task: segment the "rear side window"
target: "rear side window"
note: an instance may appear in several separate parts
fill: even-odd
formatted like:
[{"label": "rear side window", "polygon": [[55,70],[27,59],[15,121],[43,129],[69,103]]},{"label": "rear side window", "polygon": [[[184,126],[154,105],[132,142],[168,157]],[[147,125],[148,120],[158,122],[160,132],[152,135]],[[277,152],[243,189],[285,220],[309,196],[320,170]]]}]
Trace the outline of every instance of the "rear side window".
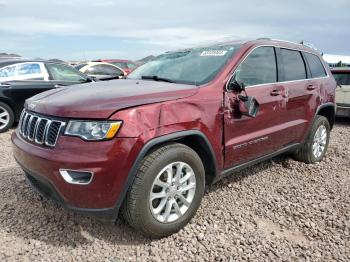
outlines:
[{"label": "rear side window", "polygon": [[0,70],[0,77],[3,78],[8,77],[12,77],[17,75],[16,72],[16,65],[12,66],[8,66],[1,69]]},{"label": "rear side window", "polygon": [[290,81],[297,80],[306,79],[306,71],[304,62],[300,52],[298,51],[286,49],[280,49],[282,61],[282,65],[278,65],[282,68],[284,77],[283,76],[283,81]]},{"label": "rear side window", "polygon": [[25,64],[21,64],[17,65],[16,70],[18,75],[23,75],[40,74],[41,72],[40,66],[39,64],[35,64],[27,63]]},{"label": "rear side window", "polygon": [[238,82],[242,83],[246,86],[250,86],[271,83],[275,83],[277,79],[277,75],[275,53],[273,47],[259,47],[250,53],[244,61],[240,65],[236,70],[235,74],[235,78]]},{"label": "rear side window", "polygon": [[44,76],[42,75],[42,71],[40,65],[37,63],[22,63],[14,65],[3,67],[5,68],[0,69],[0,80],[27,80],[31,79],[35,80],[38,78],[42,79]]},{"label": "rear side window", "polygon": [[322,63],[319,58],[316,55],[308,53],[304,53],[304,57],[305,56],[311,71],[312,78],[322,77],[327,76],[326,72]]},{"label": "rear side window", "polygon": [[338,85],[350,85],[350,73],[342,73],[338,72],[334,72],[332,73]]}]

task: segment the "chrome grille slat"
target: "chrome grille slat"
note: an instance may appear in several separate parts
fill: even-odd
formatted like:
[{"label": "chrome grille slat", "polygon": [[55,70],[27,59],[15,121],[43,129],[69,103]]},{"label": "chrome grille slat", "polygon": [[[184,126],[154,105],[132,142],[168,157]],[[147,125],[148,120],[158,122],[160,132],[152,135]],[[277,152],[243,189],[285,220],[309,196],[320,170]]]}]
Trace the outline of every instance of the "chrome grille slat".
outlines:
[{"label": "chrome grille slat", "polygon": [[38,127],[42,120],[42,118],[38,118],[38,120],[37,120],[34,132],[33,140],[35,141],[36,135],[37,135]]},{"label": "chrome grille slat", "polygon": [[18,126],[19,131],[21,132],[22,125],[24,114],[25,116],[25,111],[23,110],[20,116],[20,118]]},{"label": "chrome grille slat", "polygon": [[22,121],[19,122],[21,122],[20,129],[21,134],[23,134],[25,120],[27,116],[27,113],[24,111],[22,118]]},{"label": "chrome grille slat", "polygon": [[34,113],[23,111],[20,118],[18,129],[22,137],[34,143],[50,147],[54,147],[60,134],[61,130],[65,125],[65,122],[59,120],[53,119],[50,117],[44,117]]},{"label": "chrome grille slat", "polygon": [[28,139],[29,137],[29,133],[32,122],[32,121],[34,117],[35,116],[31,115],[30,116],[27,127],[26,126],[25,135]]},{"label": "chrome grille slat", "polygon": [[35,142],[39,144],[43,144],[44,143],[45,135],[46,125],[48,121],[47,119],[43,118],[42,118],[40,122],[40,126],[39,124],[38,128],[35,138]]},{"label": "chrome grille slat", "polygon": [[38,118],[37,116],[33,116],[33,117],[30,123],[28,135],[28,139],[31,141],[33,141],[34,140],[35,130],[37,124]]},{"label": "chrome grille slat", "polygon": [[44,135],[45,139],[44,142],[45,140],[45,145],[49,145],[47,143],[47,139],[49,132],[48,131],[52,122],[53,121],[49,120],[48,121],[45,128]]},{"label": "chrome grille slat", "polygon": [[26,113],[26,117],[25,117],[23,126],[22,131],[23,136],[26,136],[26,132],[29,122],[31,115],[27,114]]}]

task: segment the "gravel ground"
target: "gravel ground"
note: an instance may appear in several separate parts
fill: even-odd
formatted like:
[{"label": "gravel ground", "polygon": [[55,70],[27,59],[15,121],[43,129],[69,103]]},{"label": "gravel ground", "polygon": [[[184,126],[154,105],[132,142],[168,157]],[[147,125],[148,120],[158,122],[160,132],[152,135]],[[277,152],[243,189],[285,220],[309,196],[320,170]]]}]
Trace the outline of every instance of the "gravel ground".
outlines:
[{"label": "gravel ground", "polygon": [[11,133],[14,131],[12,130],[5,133],[0,134],[0,170],[1,170],[14,167],[16,166],[16,163],[12,155],[12,147],[10,141]]},{"label": "gravel ground", "polygon": [[94,220],[64,210],[50,201],[40,199],[26,184],[21,170],[14,166],[10,151],[9,133],[0,135],[1,148],[0,189],[2,196],[0,200],[0,261],[59,261],[120,261],[130,260],[135,261],[188,260],[205,261],[240,261],[244,260],[261,261],[350,261],[350,120],[343,120],[336,125],[332,133],[330,146],[326,157],[323,162],[315,165],[307,165],[295,161],[288,156],[282,156],[237,173],[208,188],[198,213],[188,226],[177,234],[167,238],[158,240],[148,240],[119,220],[115,225],[104,225]]}]

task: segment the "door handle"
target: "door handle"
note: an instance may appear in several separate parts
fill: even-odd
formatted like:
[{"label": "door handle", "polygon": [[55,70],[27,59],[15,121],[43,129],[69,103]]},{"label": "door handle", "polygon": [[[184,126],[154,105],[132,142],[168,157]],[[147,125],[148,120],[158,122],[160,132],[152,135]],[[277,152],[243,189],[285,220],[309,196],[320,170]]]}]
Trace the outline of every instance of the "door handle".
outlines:
[{"label": "door handle", "polygon": [[276,89],[275,89],[273,90],[272,90],[270,94],[272,95],[270,96],[277,96],[281,94],[281,91]]},{"label": "door handle", "polygon": [[312,84],[311,84],[307,86],[307,90],[312,90],[316,89],[316,86]]}]

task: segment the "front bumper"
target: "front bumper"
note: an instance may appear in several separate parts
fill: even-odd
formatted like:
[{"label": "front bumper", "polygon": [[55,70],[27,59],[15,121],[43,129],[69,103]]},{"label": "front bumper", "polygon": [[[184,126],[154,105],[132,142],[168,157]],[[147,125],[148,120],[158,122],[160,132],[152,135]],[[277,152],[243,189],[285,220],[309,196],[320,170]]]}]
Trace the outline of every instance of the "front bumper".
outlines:
[{"label": "front bumper", "polygon": [[[29,142],[23,139],[17,131],[12,134],[13,150],[15,159],[26,173],[27,179],[33,188],[41,194],[56,201],[69,209],[95,216],[102,220],[112,221],[116,219],[121,202],[120,196],[124,189],[129,171],[137,155],[136,138],[118,138],[108,141],[90,142],[86,142],[76,137],[61,136],[59,137],[55,148],[46,148]],[[67,183],[61,176],[58,171],[62,168],[76,170],[89,171],[94,173],[93,180],[87,185],[76,185]]]}]

